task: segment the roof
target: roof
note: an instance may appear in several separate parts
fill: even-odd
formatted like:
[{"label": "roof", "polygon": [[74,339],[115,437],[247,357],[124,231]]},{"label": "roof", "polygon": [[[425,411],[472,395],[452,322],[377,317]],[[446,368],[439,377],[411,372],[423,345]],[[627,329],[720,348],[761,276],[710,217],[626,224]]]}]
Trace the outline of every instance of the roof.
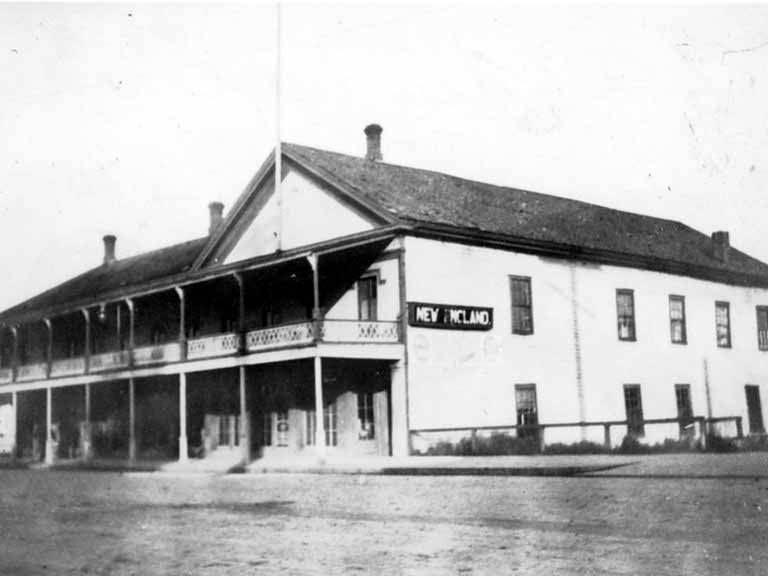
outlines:
[{"label": "roof", "polygon": [[157,279],[182,273],[190,269],[194,260],[205,245],[209,237],[205,237],[118,260],[92,269],[1,313],[0,319],[5,320],[23,318],[36,312],[47,310],[84,300],[92,299],[125,288],[138,286]]},{"label": "roof", "polygon": [[[391,164],[284,142],[283,154],[333,184],[362,206],[387,217],[387,223],[406,226],[412,231],[460,231],[475,241],[492,234],[497,239],[524,241],[530,246],[569,248],[567,254],[659,270],[663,270],[716,280],[751,285],[768,286],[768,265],[731,247],[727,262],[713,256],[711,237],[679,222],[622,211],[567,198],[469,180],[441,173]],[[16,322],[86,302],[112,298],[155,282],[194,271],[195,265],[220,238],[223,230],[213,236],[193,240],[99,266],[1,313],[0,322]],[[272,166],[271,154],[227,217],[224,226],[228,226]],[[615,255],[623,256],[621,260],[611,259]]]},{"label": "roof", "polygon": [[764,277],[764,282],[768,281],[768,265],[731,247],[727,263],[713,256],[711,237],[680,222],[622,211],[567,198],[469,180],[436,172],[390,164],[294,144],[284,144],[284,151],[320,171],[329,173],[348,184],[362,199],[385,210],[402,221],[418,224],[444,225],[472,232],[481,232],[548,243],[629,255],[657,261],[667,261],[701,267],[725,273]]}]

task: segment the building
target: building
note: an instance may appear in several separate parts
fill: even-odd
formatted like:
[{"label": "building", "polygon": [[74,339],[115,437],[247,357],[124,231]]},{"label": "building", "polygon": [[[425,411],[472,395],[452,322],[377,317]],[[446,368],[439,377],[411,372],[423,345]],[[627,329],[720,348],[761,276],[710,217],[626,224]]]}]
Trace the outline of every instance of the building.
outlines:
[{"label": "building", "polygon": [[225,218],[221,203],[210,204],[210,231],[205,237],[126,259],[116,259],[114,236],[104,237],[104,263],[0,314],[0,447],[32,460],[112,456],[185,460],[202,456],[387,455],[432,452],[439,444],[496,432],[538,444],[587,440],[617,446],[627,434],[646,442],[695,437],[707,428],[729,436],[764,433],[763,399],[768,385],[768,266],[730,246],[727,232],[705,235],[681,223],[381,162],[381,126],[366,126],[367,152],[365,159],[287,143],[281,146],[279,193],[274,187],[275,157],[269,156]]}]

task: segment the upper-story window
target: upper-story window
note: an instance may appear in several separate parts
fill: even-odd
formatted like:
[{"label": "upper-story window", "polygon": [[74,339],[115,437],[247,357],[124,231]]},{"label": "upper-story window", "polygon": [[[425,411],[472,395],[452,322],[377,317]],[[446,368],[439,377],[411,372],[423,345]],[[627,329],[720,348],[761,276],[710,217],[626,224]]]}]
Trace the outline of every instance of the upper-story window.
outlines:
[{"label": "upper-story window", "polygon": [[635,322],[634,291],[629,289],[616,289],[618,336],[620,340],[631,341],[636,341]]},{"label": "upper-story window", "polygon": [[358,317],[360,320],[373,321],[377,320],[377,294],[378,278],[375,274],[361,278],[357,283],[358,291]]},{"label": "upper-story window", "polygon": [[669,302],[671,343],[685,344],[687,341],[685,308],[685,297],[677,295],[669,295]]},{"label": "upper-story window", "polygon": [[768,306],[757,306],[756,310],[757,312],[758,345],[759,349],[764,351],[768,349]]},{"label": "upper-story window", "polygon": [[526,335],[533,333],[531,277],[510,276],[510,283],[512,310],[512,333]]},{"label": "upper-story window", "polygon": [[718,347],[731,348],[730,308],[728,302],[717,301],[715,304],[716,322],[716,337]]}]

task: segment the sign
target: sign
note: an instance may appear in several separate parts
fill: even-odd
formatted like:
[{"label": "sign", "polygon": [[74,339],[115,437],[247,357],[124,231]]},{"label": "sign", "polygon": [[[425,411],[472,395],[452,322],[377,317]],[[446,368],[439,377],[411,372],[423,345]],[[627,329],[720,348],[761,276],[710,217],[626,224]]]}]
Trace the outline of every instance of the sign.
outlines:
[{"label": "sign", "polygon": [[471,330],[490,330],[493,326],[493,308],[482,307],[413,302],[408,302],[408,320],[410,326],[444,329]]}]

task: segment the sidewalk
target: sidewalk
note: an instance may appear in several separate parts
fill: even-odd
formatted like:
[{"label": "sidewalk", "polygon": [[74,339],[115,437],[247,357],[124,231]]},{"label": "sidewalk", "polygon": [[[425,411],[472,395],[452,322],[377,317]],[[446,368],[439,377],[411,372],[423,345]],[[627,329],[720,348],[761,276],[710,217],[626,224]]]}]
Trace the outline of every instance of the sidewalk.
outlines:
[{"label": "sidewalk", "polygon": [[132,463],[126,460],[114,459],[96,459],[89,462],[74,461],[58,462],[52,466],[37,464],[0,462],[0,467],[34,468],[38,469],[176,473],[180,474],[277,473],[413,476],[576,476],[587,477],[768,479],[768,452],[722,454],[696,453],[686,454],[626,455],[502,456],[476,457],[432,456],[345,458],[333,456],[321,461],[315,457],[283,459],[267,458],[257,460],[245,467],[240,463],[191,459],[185,463],[174,461],[140,461]]}]

